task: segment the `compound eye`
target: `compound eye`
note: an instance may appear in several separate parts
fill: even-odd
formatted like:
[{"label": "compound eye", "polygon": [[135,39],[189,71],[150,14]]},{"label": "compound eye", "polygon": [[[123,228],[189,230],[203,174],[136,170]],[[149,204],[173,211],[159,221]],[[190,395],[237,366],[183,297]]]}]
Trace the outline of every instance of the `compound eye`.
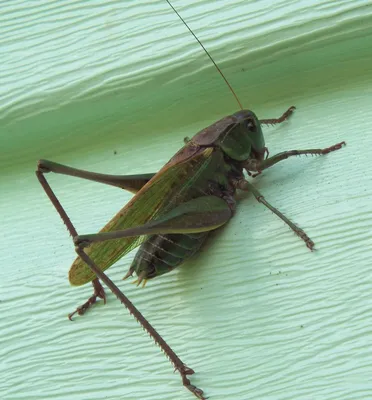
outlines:
[{"label": "compound eye", "polygon": [[254,120],[249,118],[250,119],[245,120],[245,124],[246,128],[250,131],[256,131],[256,126],[254,122]]}]

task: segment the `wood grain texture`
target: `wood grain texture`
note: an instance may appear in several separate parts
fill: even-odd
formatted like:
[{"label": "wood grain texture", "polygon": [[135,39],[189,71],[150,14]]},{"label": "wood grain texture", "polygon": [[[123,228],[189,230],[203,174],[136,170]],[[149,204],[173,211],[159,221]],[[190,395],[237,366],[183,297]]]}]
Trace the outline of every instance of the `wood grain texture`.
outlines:
[{"label": "wood grain texture", "polygon": [[[219,63],[247,108],[251,108],[262,118],[276,117],[293,103],[298,109],[293,118],[282,126],[264,129],[271,155],[284,150],[323,147],[345,140],[347,147],[325,157],[302,157],[284,162],[268,170],[254,182],[270,202],[301,226],[315,242],[317,250],[311,253],[286,226],[249,195],[241,195],[237,214],[225,229],[215,232],[198,256],[173,273],[151,282],[143,290],[121,281],[133,256],[132,252],[108,271],[110,276],[159,331],[187,365],[197,370],[192,382],[201,387],[212,400],[366,399],[372,391],[371,310],[372,178],[370,173],[372,66],[372,8],[369,1],[289,1],[271,2],[221,1],[213,2],[176,0],[175,5]],[[237,109],[230,94],[191,37],[163,1],[30,3],[15,1],[3,4],[0,19],[0,149],[0,213],[1,217],[0,264],[0,311],[2,316],[0,345],[1,399],[150,399],[192,399],[166,359],[112,295],[105,306],[98,306],[71,324],[66,316],[91,293],[91,287],[71,288],[66,273],[75,256],[70,238],[33,175],[39,157],[99,172],[130,174],[157,171],[182,144],[183,139]],[[131,196],[117,189],[64,177],[50,176],[50,180],[80,233],[95,233]]]}]

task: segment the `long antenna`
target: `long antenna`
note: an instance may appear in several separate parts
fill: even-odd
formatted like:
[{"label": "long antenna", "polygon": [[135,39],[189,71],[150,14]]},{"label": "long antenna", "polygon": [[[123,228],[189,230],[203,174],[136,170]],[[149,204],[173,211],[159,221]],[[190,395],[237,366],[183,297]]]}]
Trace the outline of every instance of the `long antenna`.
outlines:
[{"label": "long antenna", "polygon": [[240,108],[243,109],[242,105],[236,94],[231,86],[225,76],[211,56],[207,50],[198,38],[185,21],[170,2],[169,0],[166,0],[169,5],[174,11],[183,23],[194,37],[197,41],[204,51],[208,56],[227,85],[231,92],[235,98]]}]

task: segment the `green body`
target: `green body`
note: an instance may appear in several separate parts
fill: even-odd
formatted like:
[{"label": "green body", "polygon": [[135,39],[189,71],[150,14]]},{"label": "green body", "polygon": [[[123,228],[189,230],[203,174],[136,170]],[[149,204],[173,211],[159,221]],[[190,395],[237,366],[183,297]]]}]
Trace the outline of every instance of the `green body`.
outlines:
[{"label": "green body", "polygon": [[[262,160],[265,152],[265,144],[259,120],[252,111],[244,110],[224,118],[198,133],[156,174],[149,180],[144,178],[142,188],[140,183],[140,176],[131,179],[127,189],[133,191],[140,189],[127,205],[120,210],[100,232],[128,231],[128,237],[93,243],[85,250],[103,271],[108,268],[125,254],[141,244],[127,275],[134,272],[143,279],[150,279],[170,271],[195,253],[200,247],[210,231],[224,224],[233,214],[235,207],[234,197],[236,190],[235,182],[243,178],[243,162],[250,160]],[[79,257],[74,262],[69,273],[69,279],[72,285],[81,285],[92,280],[96,277]],[[194,204],[198,209],[200,223],[197,228],[188,218],[189,209]],[[146,230],[138,231],[137,226],[146,226]],[[173,212],[172,221],[164,220]],[[163,228],[151,228],[160,224]],[[133,179],[137,183],[134,190]],[[188,224],[193,228],[188,229]]]}]

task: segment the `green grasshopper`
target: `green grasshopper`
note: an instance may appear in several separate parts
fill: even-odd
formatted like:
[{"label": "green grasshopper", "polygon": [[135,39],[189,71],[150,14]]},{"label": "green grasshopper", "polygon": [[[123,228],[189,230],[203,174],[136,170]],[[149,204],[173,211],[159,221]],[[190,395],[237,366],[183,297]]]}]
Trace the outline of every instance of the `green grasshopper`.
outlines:
[{"label": "green grasshopper", "polygon": [[[135,247],[140,247],[125,277],[136,275],[138,285],[173,270],[198,251],[210,232],[226,224],[234,214],[236,205],[235,196],[237,190],[250,191],[257,200],[268,208],[288,225],[305,243],[311,251],[315,245],[308,235],[268,202],[263,196],[245,177],[243,171],[253,177],[282,160],[302,154],[324,155],[341,148],[345,141],[323,149],[314,149],[285,151],[270,157],[264,139],[261,126],[279,124],[288,119],[295,109],[293,105],[279,118],[259,120],[252,111],[242,109],[232,115],[225,117],[199,132],[190,139],[185,139],[185,144],[160,171],[154,174],[130,175],[107,175],[77,169],[45,160],[39,160],[36,173],[38,179],[66,226],[73,239],[77,256],[69,272],[69,280],[72,285],[82,285],[91,281],[95,292],[85,303],[69,315],[70,320],[75,313],[82,315],[100,297],[105,301],[105,293],[100,281],[104,282],[161,348],[181,375],[183,385],[200,399],[205,399],[202,390],[191,384],[187,377],[195,372],[185,365],[133,304],[103,272]],[[136,194],[98,233],[80,236],[44,176],[48,172],[73,176],[122,188]],[[174,8],[171,6],[189,30],[193,33]]]}]

